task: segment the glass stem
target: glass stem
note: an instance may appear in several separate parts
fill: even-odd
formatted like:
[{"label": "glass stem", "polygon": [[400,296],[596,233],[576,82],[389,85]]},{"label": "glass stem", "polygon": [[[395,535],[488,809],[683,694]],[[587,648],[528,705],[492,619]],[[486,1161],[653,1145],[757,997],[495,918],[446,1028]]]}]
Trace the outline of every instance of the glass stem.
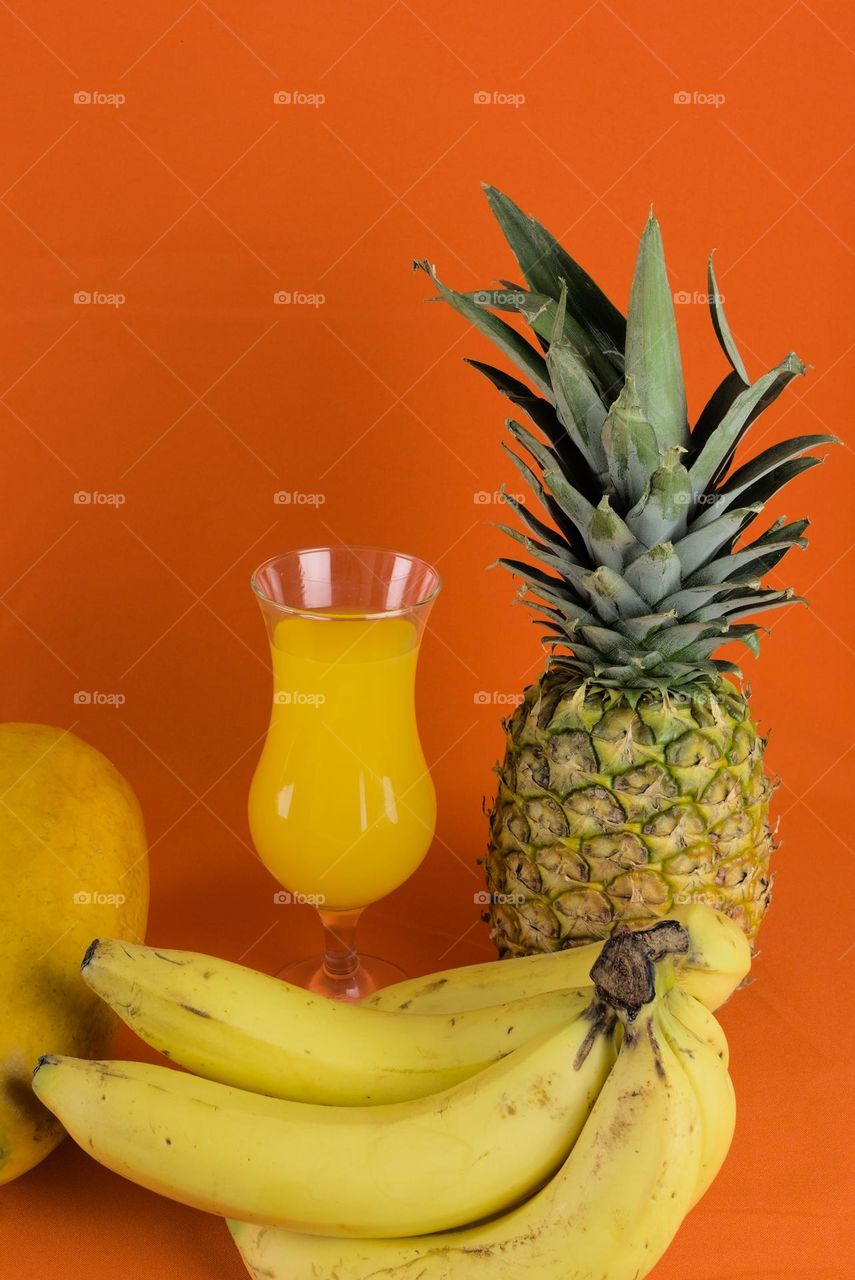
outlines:
[{"label": "glass stem", "polygon": [[359,967],[359,959],[356,944],[356,936],[358,924],[363,908],[357,908],[350,911],[334,912],[319,911],[324,931],[324,971],[329,978],[343,982],[355,976]]}]

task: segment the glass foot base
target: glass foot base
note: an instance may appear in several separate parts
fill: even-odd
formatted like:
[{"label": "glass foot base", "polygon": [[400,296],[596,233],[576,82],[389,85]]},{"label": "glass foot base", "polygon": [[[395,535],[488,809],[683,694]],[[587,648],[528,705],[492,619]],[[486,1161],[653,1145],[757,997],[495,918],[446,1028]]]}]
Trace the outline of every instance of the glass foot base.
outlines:
[{"label": "glass foot base", "polygon": [[276,974],[278,978],[321,995],[347,1002],[357,1002],[376,991],[405,979],[407,975],[397,966],[386,960],[376,957],[360,955],[358,967],[352,975],[341,977],[330,974],[324,966],[323,957],[317,956],[291,963]]}]

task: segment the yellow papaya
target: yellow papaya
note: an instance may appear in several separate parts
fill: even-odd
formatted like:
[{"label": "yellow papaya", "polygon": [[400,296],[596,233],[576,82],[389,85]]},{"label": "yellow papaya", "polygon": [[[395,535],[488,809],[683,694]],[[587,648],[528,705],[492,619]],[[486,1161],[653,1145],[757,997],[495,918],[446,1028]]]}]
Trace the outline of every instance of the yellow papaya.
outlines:
[{"label": "yellow papaya", "polygon": [[147,847],[141,810],[133,792],[116,768],[99,752],[68,731],[43,725],[10,723],[0,725],[0,1186],[38,1164],[60,1141],[64,1133],[56,1120],[36,1099],[29,1085],[39,1055],[47,1052],[103,1058],[114,1030],[114,1016],[82,981],[79,966],[89,944],[100,935],[141,940],[146,926],[149,886]]}]

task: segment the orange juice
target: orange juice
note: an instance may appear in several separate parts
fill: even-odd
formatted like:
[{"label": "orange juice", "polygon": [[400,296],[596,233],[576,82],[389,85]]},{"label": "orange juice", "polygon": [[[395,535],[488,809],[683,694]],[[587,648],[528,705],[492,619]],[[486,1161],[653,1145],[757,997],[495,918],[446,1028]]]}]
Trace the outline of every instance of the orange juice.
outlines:
[{"label": "orange juice", "polygon": [[342,616],[288,617],[276,625],[271,646],[274,677],[274,702],[267,740],[249,792],[249,821],[255,848],[274,876],[293,893],[331,911],[366,906],[391,892],[408,878],[424,858],[432,838],[436,815],[435,793],[418,738],[413,699],[419,636],[412,622],[403,618],[370,619]]}]

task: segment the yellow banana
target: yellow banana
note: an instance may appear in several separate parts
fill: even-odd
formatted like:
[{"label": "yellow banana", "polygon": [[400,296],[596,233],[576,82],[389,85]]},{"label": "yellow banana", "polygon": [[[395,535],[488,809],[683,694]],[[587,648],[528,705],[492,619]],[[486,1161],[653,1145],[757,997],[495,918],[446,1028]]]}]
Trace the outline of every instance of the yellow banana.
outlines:
[{"label": "yellow banana", "polygon": [[322,1107],[259,1096],[156,1065],[46,1057],[40,1064],[32,1083],[36,1093],[85,1151],[113,1170],[150,1189],[197,1208],[242,1219],[328,1235],[393,1237],[440,1231],[492,1215],[534,1192],[561,1166],[579,1135],[614,1061],[613,1013],[595,1001],[586,1012],[560,1031],[536,1038],[467,1082],[426,1099],[375,1107]]},{"label": "yellow banana", "polygon": [[[699,1003],[683,993],[672,992],[663,1000],[660,1015],[660,1027],[671,1048],[682,1060],[682,1064],[695,1091],[701,1117],[702,1147],[698,1184],[695,1193],[695,1202],[703,1196],[722,1167],[731,1146],[736,1121],[736,1102],[732,1081],[726,1069],[726,1056],[711,1047],[707,1034],[701,1037],[688,1029],[685,1003]],[[681,994],[683,999],[683,1017],[677,1015],[678,1002],[673,997]],[[706,1011],[708,1019],[714,1021],[713,1016]]]},{"label": "yellow banana", "polygon": [[[377,1009],[413,1013],[458,1012],[561,988],[591,988],[590,970],[602,951],[602,942],[553,953],[546,953],[461,967],[397,983],[367,997],[362,1003]],[[676,906],[668,915],[687,930],[690,940],[690,952],[679,961],[677,983],[713,1011],[726,1001],[748,973],[751,960],[749,943],[740,927],[723,914],[702,903]]]},{"label": "yellow banana", "polygon": [[727,1068],[729,1065],[729,1048],[725,1033],[713,1013],[698,1000],[680,987],[675,985],[669,992],[667,1005],[669,1014],[682,1024],[684,1028],[714,1051]]},{"label": "yellow banana", "polygon": [[[617,1061],[576,1144],[562,1169],[540,1192],[511,1212],[464,1230],[400,1240],[348,1240],[307,1236],[281,1229],[230,1222],[232,1233],[251,1276],[268,1280],[405,1280],[611,1280],[636,1280],[647,1275],[668,1246],[692,1202],[699,1182],[702,1134],[697,1096],[683,1064],[691,1066],[691,1060],[675,1054],[660,1028],[655,1006],[646,1006],[639,1017],[628,1025]],[[721,1060],[710,1055],[723,1072]]]},{"label": "yellow banana", "polygon": [[226,961],[189,952],[163,950],[109,939],[92,943],[83,964],[83,978],[143,1040],[197,1075],[262,1094],[298,1101],[342,1105],[378,1104],[425,1097],[463,1081],[542,1033],[560,1030],[590,1004],[592,991],[548,991],[512,1003],[455,1014],[402,1016],[334,1001]]}]

